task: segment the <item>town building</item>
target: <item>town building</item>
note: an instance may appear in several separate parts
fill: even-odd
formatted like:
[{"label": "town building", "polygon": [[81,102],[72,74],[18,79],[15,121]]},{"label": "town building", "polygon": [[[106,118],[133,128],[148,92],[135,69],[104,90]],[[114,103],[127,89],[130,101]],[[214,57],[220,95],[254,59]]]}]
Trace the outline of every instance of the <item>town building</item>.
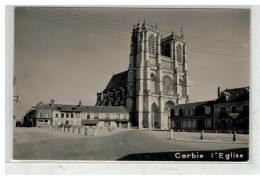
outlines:
[{"label": "town building", "polygon": [[173,107],[171,114],[171,124],[173,129],[178,130],[213,130],[214,128],[214,106],[215,100],[210,100],[212,101],[206,101],[191,103],[185,104],[181,104],[177,106]]},{"label": "town building", "polygon": [[173,33],[166,37],[162,37],[157,27],[152,26],[140,21],[133,29],[131,39],[130,56],[128,70],[117,74],[112,77],[107,86],[102,92],[97,94],[97,106],[125,106],[129,112],[131,125],[140,128],[147,128],[166,129],[170,128],[170,110],[177,105],[187,103],[189,102],[189,80],[187,58],[187,46],[184,39],[184,35],[178,36]]},{"label": "town building", "polygon": [[244,132],[248,133],[249,129],[249,87],[241,87],[243,88],[226,89],[222,91],[219,87],[218,90],[218,98],[216,101],[214,106],[215,124],[216,129],[220,130],[231,129],[236,129],[237,131]]},{"label": "town building", "polygon": [[128,112],[125,107],[117,106],[118,107],[102,106],[83,106],[80,100],[78,105],[59,104],[55,104],[53,99],[51,103],[47,104],[39,103],[35,106],[29,111],[27,113],[25,117],[26,122],[29,123],[31,122],[31,126],[35,127],[42,125],[53,125],[60,126],[64,125],[79,126],[85,126],[112,127],[125,128],[129,128],[130,124],[129,123],[129,116]]},{"label": "town building", "polygon": [[249,125],[249,87],[236,88],[232,89],[228,89],[221,91],[220,87],[218,87],[218,98],[214,100],[199,102],[185,104],[181,104],[174,107],[171,112],[171,125],[173,129],[178,130],[208,130],[229,131],[235,129],[240,132],[248,133]]}]

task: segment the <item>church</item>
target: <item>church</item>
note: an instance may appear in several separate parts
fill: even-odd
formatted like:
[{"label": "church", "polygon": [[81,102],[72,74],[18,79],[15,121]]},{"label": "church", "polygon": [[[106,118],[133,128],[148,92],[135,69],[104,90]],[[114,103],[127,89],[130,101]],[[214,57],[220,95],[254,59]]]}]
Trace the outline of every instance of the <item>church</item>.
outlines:
[{"label": "church", "polygon": [[157,25],[155,26],[148,25],[145,21],[139,21],[136,26],[133,27],[131,41],[128,70],[114,75],[108,83],[106,87],[101,93],[97,93],[97,101],[96,106],[124,106],[129,113],[129,119],[132,127],[155,129],[167,129],[171,128],[171,120],[170,122],[171,109],[175,106],[181,104],[185,104],[189,102],[189,80],[187,58],[187,47],[185,42],[183,32],[179,37],[172,32],[169,36],[163,38],[158,30]]}]

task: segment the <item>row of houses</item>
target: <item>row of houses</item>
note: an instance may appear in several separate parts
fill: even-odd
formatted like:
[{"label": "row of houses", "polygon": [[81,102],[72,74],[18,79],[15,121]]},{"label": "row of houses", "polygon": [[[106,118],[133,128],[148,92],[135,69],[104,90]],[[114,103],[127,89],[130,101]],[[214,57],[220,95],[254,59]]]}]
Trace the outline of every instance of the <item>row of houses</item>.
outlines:
[{"label": "row of houses", "polygon": [[[218,91],[218,98],[214,100],[183,104],[176,105],[170,110],[169,117],[169,128],[177,130],[227,130],[236,129],[247,133],[249,129],[249,87],[238,88],[221,90],[219,86]],[[53,99],[49,104],[44,104],[41,102],[28,111],[24,118],[23,126],[34,127],[41,125],[53,125],[60,126],[65,124],[78,126],[93,125],[101,127],[107,127],[130,128],[132,124],[129,119],[129,113],[124,106],[83,106],[80,101],[77,105],[55,104]]]},{"label": "row of houses", "polygon": [[171,128],[175,129],[196,130],[226,130],[235,129],[239,130],[243,132],[248,132],[249,126],[249,87],[237,88],[232,89],[228,89],[221,91],[220,86],[218,89],[218,97],[216,100],[212,100],[178,105],[172,108],[170,116]]},{"label": "row of houses", "polygon": [[49,104],[44,104],[41,102],[34,106],[27,113],[24,118],[23,126],[30,127],[34,127],[42,125],[51,125],[60,126],[64,125],[83,126],[87,125],[89,126],[110,127],[129,128],[129,115],[125,107],[95,106],[83,106],[80,100],[79,105],[55,104],[53,99]]}]

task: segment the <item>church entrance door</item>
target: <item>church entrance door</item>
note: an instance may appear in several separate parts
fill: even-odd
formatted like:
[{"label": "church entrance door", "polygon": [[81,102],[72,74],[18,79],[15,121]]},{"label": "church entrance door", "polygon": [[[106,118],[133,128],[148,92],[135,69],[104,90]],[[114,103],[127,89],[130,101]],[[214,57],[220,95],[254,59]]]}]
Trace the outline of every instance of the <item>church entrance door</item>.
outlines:
[{"label": "church entrance door", "polygon": [[160,127],[160,120],[158,112],[158,108],[156,104],[154,102],[152,105],[152,110],[151,108],[152,114],[152,128],[159,129]]},{"label": "church entrance door", "polygon": [[169,129],[169,128],[173,127],[171,125],[171,109],[175,106],[173,102],[171,101],[169,101],[165,103],[164,112],[164,120],[165,128]]}]

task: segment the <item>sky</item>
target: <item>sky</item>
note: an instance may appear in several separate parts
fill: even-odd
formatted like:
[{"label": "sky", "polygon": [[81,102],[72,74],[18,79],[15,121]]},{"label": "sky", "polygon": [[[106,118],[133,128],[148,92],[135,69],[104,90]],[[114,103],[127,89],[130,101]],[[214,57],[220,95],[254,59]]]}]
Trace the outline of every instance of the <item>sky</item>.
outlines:
[{"label": "sky", "polygon": [[60,104],[77,104],[81,100],[83,105],[96,105],[96,92],[101,92],[106,86],[113,74],[119,73],[128,69],[130,49],[131,32],[134,24],[141,20],[145,20],[147,24],[158,25],[158,29],[164,37],[169,36],[173,30],[175,34],[180,35],[180,29],[183,28],[184,37],[187,43],[188,67],[188,73],[190,77],[190,96],[191,102],[216,99],[218,85],[223,89],[249,86],[250,40],[250,11],[246,9],[152,9],[100,8],[17,8],[15,13],[14,36],[14,75],[16,79],[16,85],[14,89],[14,95],[19,94],[19,102],[14,104],[14,113],[16,117],[22,118],[30,108],[40,102],[49,103],[51,99]]}]

